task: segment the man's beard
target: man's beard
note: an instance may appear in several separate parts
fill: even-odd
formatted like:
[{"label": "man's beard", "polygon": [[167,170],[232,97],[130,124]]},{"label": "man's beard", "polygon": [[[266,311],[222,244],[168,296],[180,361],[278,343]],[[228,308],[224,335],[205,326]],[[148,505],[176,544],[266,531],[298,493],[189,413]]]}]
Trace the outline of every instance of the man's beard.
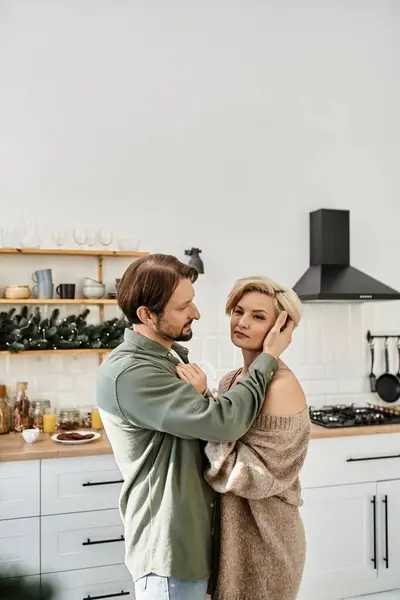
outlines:
[{"label": "man's beard", "polygon": [[186,342],[191,340],[193,333],[191,329],[189,333],[183,333],[183,330],[189,325],[191,325],[192,321],[188,322],[180,332],[175,330],[164,321],[163,317],[159,317],[155,325],[155,333],[163,339],[169,342],[171,341],[176,342]]}]

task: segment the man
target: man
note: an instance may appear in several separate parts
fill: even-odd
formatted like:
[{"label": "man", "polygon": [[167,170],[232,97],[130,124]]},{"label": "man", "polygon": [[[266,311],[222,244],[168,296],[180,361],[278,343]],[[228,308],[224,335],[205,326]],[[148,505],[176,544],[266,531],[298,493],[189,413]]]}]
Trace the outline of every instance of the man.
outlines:
[{"label": "man", "polygon": [[291,341],[292,324],[284,327],[287,315],[281,316],[264,342],[264,352],[255,360],[246,377],[240,380],[235,388],[215,399],[208,393],[206,376],[196,364],[183,367],[187,382],[177,376],[180,362],[188,364],[188,350],[175,342],[191,340],[191,324],[201,317],[195,305],[193,284],[198,276],[197,270],[172,256],[157,254],[138,259],[128,268],[118,285],[118,304],[133,328],[125,331],[125,340],[100,367],[98,378],[97,401],[112,448],[124,480],[120,501],[120,508],[125,527],[126,563],[135,582],[136,600],[204,600],[210,571],[213,506],[213,493],[203,479],[204,460],[201,441],[230,442],[242,437],[250,427],[263,405],[267,388],[278,366],[277,358]]}]

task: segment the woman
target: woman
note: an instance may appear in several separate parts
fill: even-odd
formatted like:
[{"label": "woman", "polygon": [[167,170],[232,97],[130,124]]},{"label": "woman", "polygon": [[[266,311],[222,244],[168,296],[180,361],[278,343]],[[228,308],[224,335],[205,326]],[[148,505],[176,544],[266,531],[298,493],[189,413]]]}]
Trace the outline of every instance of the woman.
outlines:
[{"label": "woman", "polygon": [[[268,390],[262,410],[248,433],[235,443],[208,443],[205,450],[209,463],[205,476],[207,481],[219,494],[219,508],[216,518],[215,536],[218,549],[214,575],[212,600],[292,600],[296,598],[303,571],[305,555],[305,537],[299,510],[301,499],[299,473],[304,462],[310,435],[310,421],[304,393],[294,373],[280,360],[278,369]],[[249,277],[238,281],[228,297],[226,311],[230,318],[231,341],[243,351],[243,367],[224,376],[219,387],[221,394],[236,385],[239,379],[245,376],[250,365],[261,351],[264,338],[281,312],[286,311],[297,327],[301,317],[301,304],[294,291],[282,288],[269,279],[261,277]]]}]

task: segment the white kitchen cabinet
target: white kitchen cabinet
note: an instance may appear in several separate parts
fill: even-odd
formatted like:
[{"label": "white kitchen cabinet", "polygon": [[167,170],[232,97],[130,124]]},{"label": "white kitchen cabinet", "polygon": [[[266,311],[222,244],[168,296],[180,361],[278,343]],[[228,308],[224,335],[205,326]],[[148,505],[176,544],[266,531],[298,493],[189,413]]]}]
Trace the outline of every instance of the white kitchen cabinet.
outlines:
[{"label": "white kitchen cabinet", "polygon": [[8,462],[0,463],[0,520],[9,519],[39,516],[40,512],[40,460],[34,461]]},{"label": "white kitchen cabinet", "polygon": [[0,521],[0,572],[4,578],[5,575],[12,576],[14,568],[26,575],[34,575],[40,573],[40,519],[36,516],[35,518],[15,519]]},{"label": "white kitchen cabinet", "polygon": [[377,555],[377,550],[374,533],[374,524],[377,518],[376,507],[372,502],[376,500],[376,483],[371,483],[329,487],[304,490],[303,494],[304,504],[301,510],[306,533],[307,545],[306,565],[301,590],[300,599],[341,598],[346,594],[353,581],[360,581],[363,589],[368,590],[368,581],[377,579],[377,571],[373,560]]},{"label": "white kitchen cabinet", "polygon": [[42,583],[48,583],[55,587],[57,600],[92,600],[108,598],[120,598],[130,600],[135,600],[133,579],[124,565],[112,566],[66,572],[42,576]]},{"label": "white kitchen cabinet", "polygon": [[41,573],[48,573],[80,569],[124,563],[125,548],[121,518],[118,509],[41,517]]},{"label": "white kitchen cabinet", "polygon": [[122,484],[122,476],[112,455],[78,458],[71,458],[42,460],[41,485],[41,515],[64,514],[68,513],[109,509],[113,509],[117,507]]},{"label": "white kitchen cabinet", "polygon": [[400,587],[400,518],[399,514],[400,506],[400,480],[392,481],[379,482],[377,488],[378,516],[378,527],[377,531],[378,541],[378,561],[379,577],[384,587],[389,588],[393,588]]},{"label": "white kitchen cabinet", "polygon": [[298,600],[341,600],[345,598],[386,599],[383,594],[389,594],[387,598],[400,600],[400,523],[396,513],[400,502],[400,434],[381,434],[379,435],[312,440],[301,477],[304,504],[301,510],[307,539],[307,555],[304,575]]},{"label": "white kitchen cabinet", "polygon": [[125,597],[134,599],[134,586],[130,575],[124,564],[125,555],[124,530],[118,507],[118,501],[123,481],[114,457],[110,455],[75,458],[53,459],[0,463],[0,572],[3,579],[13,577],[17,569],[25,578],[38,577],[45,581],[48,576],[57,579],[60,589],[56,600],[93,600],[97,597]]},{"label": "white kitchen cabinet", "polygon": [[378,434],[352,437],[346,437],[327,439],[313,439],[310,443],[307,457],[301,475],[301,481],[303,488],[312,488],[377,481],[382,480],[398,479],[400,472],[400,434]]}]

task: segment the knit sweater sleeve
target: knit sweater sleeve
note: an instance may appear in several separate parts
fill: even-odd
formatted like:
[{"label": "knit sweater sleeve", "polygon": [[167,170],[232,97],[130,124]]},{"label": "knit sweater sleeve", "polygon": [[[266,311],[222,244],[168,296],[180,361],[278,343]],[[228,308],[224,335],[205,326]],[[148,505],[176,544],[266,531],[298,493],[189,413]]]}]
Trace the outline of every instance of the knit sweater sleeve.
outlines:
[{"label": "knit sweater sleeve", "polygon": [[276,417],[262,414],[257,417],[251,429],[238,442],[226,443],[207,443],[205,452],[210,464],[206,470],[205,477],[210,486],[220,493],[231,493],[249,499],[259,499],[280,495],[292,486],[297,479],[305,459],[311,429],[308,408],[293,416]]}]

